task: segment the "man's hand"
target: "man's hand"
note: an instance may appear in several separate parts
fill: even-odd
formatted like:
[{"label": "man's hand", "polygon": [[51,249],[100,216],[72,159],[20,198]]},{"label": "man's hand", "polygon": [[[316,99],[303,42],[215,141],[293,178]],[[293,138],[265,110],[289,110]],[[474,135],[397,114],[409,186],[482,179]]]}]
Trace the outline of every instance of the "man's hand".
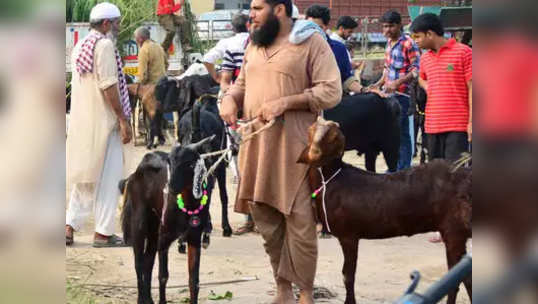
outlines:
[{"label": "man's hand", "polygon": [[372,93],[376,94],[382,98],[386,98],[389,96],[386,93],[377,88],[373,87],[368,87],[366,90],[366,92]]},{"label": "man's hand", "polygon": [[237,122],[237,116],[238,110],[237,105],[234,100],[232,96],[228,95],[225,95],[222,100],[219,112],[220,116],[223,120],[226,123],[232,127],[232,128],[236,126]]},{"label": "man's hand", "polygon": [[121,118],[119,122],[120,132],[120,136],[123,144],[126,144],[130,142],[132,138],[132,134],[131,127],[128,121],[124,118]]},{"label": "man's hand", "polygon": [[362,66],[364,62],[365,61],[355,60],[351,62],[352,68],[353,69],[361,69]]},{"label": "man's hand", "polygon": [[287,109],[287,104],[285,100],[286,99],[280,98],[275,100],[263,103],[263,104],[258,115],[258,116],[263,122],[267,122],[272,120],[283,114]]},{"label": "man's hand", "polygon": [[398,88],[400,85],[398,81],[394,81],[385,85],[385,91],[388,95],[389,94],[396,92]]},{"label": "man's hand", "polygon": [[381,83],[375,83],[373,84],[372,84],[366,87],[367,90],[380,90],[382,85]]},{"label": "man's hand", "polygon": [[471,142],[472,142],[472,122],[469,122],[467,126],[468,141]]}]

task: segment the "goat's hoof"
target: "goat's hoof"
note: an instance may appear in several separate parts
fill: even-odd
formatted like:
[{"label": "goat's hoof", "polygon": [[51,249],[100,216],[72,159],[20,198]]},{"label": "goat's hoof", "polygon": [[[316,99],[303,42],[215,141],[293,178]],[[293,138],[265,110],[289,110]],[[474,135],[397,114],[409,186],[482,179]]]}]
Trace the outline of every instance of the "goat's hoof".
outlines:
[{"label": "goat's hoof", "polygon": [[233,232],[231,228],[229,227],[225,227],[227,228],[223,228],[223,237],[231,237]]},{"label": "goat's hoof", "polygon": [[181,254],[186,254],[186,247],[184,243],[180,243],[179,245],[178,243],[178,252]]},{"label": "goat's hoof", "polygon": [[206,249],[209,247],[210,242],[210,238],[209,234],[205,234],[205,232],[202,239],[202,246],[205,250]]}]

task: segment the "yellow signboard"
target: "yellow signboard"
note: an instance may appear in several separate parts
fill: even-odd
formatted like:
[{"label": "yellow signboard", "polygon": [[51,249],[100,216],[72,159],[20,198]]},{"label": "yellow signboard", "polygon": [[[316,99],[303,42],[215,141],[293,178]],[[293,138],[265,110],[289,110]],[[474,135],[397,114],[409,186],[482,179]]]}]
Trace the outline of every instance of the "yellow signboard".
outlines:
[{"label": "yellow signboard", "polygon": [[135,76],[139,75],[138,74],[138,67],[124,67],[123,70],[124,73],[127,74]]}]

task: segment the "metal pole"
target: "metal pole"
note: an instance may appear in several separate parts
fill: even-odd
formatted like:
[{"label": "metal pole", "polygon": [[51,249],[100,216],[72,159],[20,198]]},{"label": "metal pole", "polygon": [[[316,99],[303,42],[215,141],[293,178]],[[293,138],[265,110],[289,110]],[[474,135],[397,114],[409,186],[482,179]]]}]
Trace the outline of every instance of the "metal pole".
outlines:
[{"label": "metal pole", "polygon": [[442,278],[430,287],[424,294],[423,297],[429,300],[428,304],[429,303],[437,303],[446,295],[451,291],[457,288],[464,279],[472,273],[472,259],[470,256],[466,256],[457,264]]},{"label": "metal pole", "polygon": [[362,27],[362,35],[361,39],[363,58],[366,58],[367,48],[367,41],[368,25],[369,21],[367,15],[362,21],[363,26]]}]

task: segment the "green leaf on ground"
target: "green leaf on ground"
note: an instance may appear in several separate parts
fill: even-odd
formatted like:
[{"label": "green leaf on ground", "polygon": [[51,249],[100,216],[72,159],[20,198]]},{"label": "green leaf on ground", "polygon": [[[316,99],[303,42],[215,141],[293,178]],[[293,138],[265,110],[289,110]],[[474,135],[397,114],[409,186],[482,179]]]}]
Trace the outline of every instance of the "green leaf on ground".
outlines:
[{"label": "green leaf on ground", "polygon": [[208,297],[209,300],[231,300],[233,297],[233,293],[229,291],[225,291],[227,292],[223,295],[218,295],[213,292],[214,291],[210,291],[210,295]]}]

